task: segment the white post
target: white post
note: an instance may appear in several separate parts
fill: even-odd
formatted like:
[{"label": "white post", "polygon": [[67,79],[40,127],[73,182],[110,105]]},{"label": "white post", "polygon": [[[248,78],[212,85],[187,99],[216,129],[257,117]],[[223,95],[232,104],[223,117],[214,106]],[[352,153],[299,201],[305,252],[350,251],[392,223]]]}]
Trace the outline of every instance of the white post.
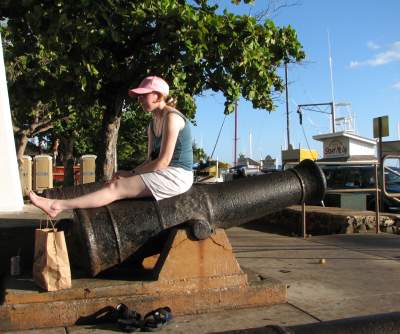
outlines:
[{"label": "white post", "polygon": [[0,212],[11,211],[21,211],[23,207],[23,199],[15,146],[12,125],[10,108],[8,94],[4,61],[1,34],[0,36]]},{"label": "white post", "polygon": [[249,132],[249,158],[251,159],[253,158],[252,145],[252,134],[253,133]]},{"label": "white post", "polygon": [[217,156],[216,163],[216,178],[220,177],[219,176],[219,159]]},{"label": "white post", "polygon": [[399,140],[400,138],[400,122],[398,122],[397,125],[397,134]]}]

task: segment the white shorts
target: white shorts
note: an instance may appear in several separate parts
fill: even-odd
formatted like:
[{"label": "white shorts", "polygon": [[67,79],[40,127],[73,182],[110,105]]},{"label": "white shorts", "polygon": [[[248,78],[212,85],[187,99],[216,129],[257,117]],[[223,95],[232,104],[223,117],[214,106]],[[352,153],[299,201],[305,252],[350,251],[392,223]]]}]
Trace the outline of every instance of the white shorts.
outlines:
[{"label": "white shorts", "polygon": [[185,192],[189,190],[193,183],[193,172],[184,169],[179,167],[174,167],[170,166],[165,169],[158,171],[151,172],[142,174],[140,176],[147,187],[151,192],[154,197],[157,201],[174,196],[178,195]]}]

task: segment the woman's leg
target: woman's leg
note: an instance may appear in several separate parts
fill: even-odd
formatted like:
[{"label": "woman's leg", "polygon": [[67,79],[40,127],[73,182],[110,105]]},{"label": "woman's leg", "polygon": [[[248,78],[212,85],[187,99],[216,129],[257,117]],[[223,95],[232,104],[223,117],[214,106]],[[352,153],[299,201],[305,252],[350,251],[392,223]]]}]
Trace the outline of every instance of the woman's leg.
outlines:
[{"label": "woman's leg", "polygon": [[39,196],[32,192],[30,194],[30,199],[33,204],[43,210],[46,214],[52,218],[56,217],[61,212],[66,209],[89,208],[95,208],[109,204],[117,200],[125,198],[129,198],[148,197],[152,196],[151,192],[146,186],[140,176],[133,176],[129,177],[121,177],[107,184],[101,189],[92,193],[71,199],[64,200],[50,199]]}]

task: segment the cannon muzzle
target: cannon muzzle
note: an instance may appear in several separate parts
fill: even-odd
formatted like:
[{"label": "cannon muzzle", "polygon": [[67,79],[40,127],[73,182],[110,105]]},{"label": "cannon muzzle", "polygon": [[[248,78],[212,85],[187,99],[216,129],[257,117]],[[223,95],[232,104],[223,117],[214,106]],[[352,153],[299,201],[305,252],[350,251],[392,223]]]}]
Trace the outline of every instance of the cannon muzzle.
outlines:
[{"label": "cannon muzzle", "polygon": [[[324,175],[320,168],[311,160],[304,160],[294,168],[286,171],[262,175],[223,183],[204,185],[195,185],[186,193],[157,202],[153,199],[127,199],[115,202],[107,206],[94,209],[74,209],[74,223],[70,234],[73,240],[68,243],[73,245],[73,253],[79,254],[78,259],[72,259],[72,263],[78,261],[80,266],[86,269],[94,276],[102,271],[122,262],[132,255],[151,238],[158,235],[162,231],[172,227],[184,224],[190,224],[195,237],[202,239],[207,237],[216,227],[225,229],[245,223],[282,209],[288,206],[302,203],[319,202],[324,198],[326,183]],[[45,195],[50,198],[72,198],[99,189],[102,185],[97,183],[68,188],[48,190]]]}]

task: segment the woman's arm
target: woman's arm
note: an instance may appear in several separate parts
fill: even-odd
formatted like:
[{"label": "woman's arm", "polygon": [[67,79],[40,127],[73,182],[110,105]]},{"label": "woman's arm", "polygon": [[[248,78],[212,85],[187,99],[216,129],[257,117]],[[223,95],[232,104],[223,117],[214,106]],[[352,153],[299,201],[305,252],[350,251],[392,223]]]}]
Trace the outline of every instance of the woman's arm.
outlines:
[{"label": "woman's arm", "polygon": [[185,122],[182,117],[174,113],[168,113],[164,121],[162,140],[161,144],[160,153],[158,158],[147,162],[136,168],[135,169],[135,174],[145,173],[164,169],[168,167],[171,161],[174,152],[177,139],[180,130],[185,126]]}]

